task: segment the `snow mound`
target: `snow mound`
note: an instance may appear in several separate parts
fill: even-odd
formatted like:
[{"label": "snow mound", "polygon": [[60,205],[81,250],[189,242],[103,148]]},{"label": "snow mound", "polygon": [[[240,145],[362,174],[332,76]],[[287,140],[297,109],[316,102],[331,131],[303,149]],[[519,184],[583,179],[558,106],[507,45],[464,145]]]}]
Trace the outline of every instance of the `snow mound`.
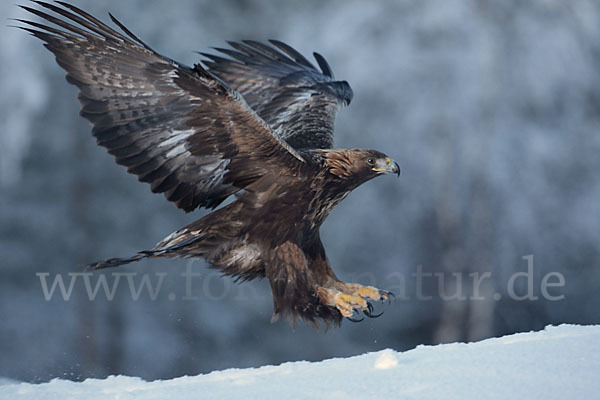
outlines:
[{"label": "snow mound", "polygon": [[80,383],[57,379],[45,384],[30,384],[24,383],[0,386],[0,399],[140,399],[224,399],[228,398],[261,399],[326,399],[330,400],[354,398],[367,399],[522,399],[594,399],[600,390],[600,326],[584,326],[562,325],[537,332],[523,333],[466,344],[458,343],[433,346],[421,346],[403,353],[387,350],[344,359],[332,359],[320,362],[296,362],[250,369],[232,369],[191,377],[183,377],[165,381],[146,382],[139,378],[123,376],[112,376],[102,380],[90,379]]}]

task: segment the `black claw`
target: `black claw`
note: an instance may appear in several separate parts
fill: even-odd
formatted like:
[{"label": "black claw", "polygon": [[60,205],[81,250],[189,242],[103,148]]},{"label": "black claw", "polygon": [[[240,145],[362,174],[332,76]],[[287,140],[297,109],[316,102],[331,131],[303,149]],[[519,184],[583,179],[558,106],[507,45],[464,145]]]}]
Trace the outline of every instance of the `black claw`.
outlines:
[{"label": "black claw", "polygon": [[396,299],[396,297],[393,292],[389,291],[385,291],[382,293],[384,293],[380,298],[381,301],[388,300],[388,304],[389,304]]},{"label": "black claw", "polygon": [[372,318],[377,318],[379,317],[384,313],[382,312],[378,314],[373,314],[373,307],[371,303],[367,303],[367,310],[363,310],[363,312],[367,317]]},{"label": "black claw", "polygon": [[349,317],[346,318],[352,322],[360,322],[364,320],[364,318],[363,317],[357,318],[353,318],[354,315],[360,316],[359,311],[359,310],[355,308],[353,311],[353,315]]}]

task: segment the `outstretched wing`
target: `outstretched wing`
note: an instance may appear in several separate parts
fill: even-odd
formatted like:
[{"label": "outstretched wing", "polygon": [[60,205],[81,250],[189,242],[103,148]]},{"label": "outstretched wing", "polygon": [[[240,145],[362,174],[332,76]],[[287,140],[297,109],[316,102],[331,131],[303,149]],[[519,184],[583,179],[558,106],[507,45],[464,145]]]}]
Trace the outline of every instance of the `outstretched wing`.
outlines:
[{"label": "outstretched wing", "polygon": [[331,148],[333,144],[334,122],[337,112],[341,107],[349,104],[354,94],[346,81],[335,81],[330,66],[320,54],[313,53],[322,71],[318,71],[308,60],[290,46],[275,40],[270,41],[274,47],[258,42],[246,40],[241,43],[227,42],[236,50],[216,48],[216,50],[231,58],[225,58],[216,55],[201,53],[210,59],[204,62],[212,73],[216,75],[237,91],[242,94],[249,105],[270,125],[272,129],[296,149],[319,148]]},{"label": "outstretched wing", "polygon": [[42,2],[35,2],[65,18],[61,19],[28,7],[23,8],[62,29],[24,20],[30,27],[21,27],[44,41],[47,48],[55,54],[58,64],[67,71],[67,80],[79,88],[79,99],[82,105],[81,115],[91,122],[97,142],[115,156],[117,163],[125,166],[142,181],[150,183],[153,192],[164,193],[168,199],[187,212],[199,207],[215,207],[226,198],[266,174],[280,174],[293,169],[304,162],[301,156],[275,135],[237,93],[199,66],[193,69],[181,65],[156,53],[130,32],[111,15],[112,20],[129,36],[124,36],[78,8],[63,2],[57,2],[65,8]]}]

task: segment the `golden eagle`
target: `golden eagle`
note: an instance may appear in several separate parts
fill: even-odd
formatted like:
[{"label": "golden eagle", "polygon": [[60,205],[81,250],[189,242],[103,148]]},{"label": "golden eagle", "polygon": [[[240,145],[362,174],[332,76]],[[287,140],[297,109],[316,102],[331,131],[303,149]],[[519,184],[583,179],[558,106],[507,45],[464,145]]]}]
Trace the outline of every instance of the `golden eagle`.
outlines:
[{"label": "golden eagle", "polygon": [[351,318],[357,310],[374,317],[369,300],[391,299],[391,293],[372,287],[342,282],[334,274],[319,235],[319,228],[331,210],[353,190],[366,181],[385,173],[401,174],[398,164],[381,152],[361,149],[332,149],[334,118],[340,108],[350,103],[353,93],[347,81],[336,81],[329,65],[321,55],[313,53],[321,71],[294,49],[274,39],[268,45],[254,41],[230,42],[231,49],[216,49],[222,56],[204,54],[208,59],[192,68],[158,54],[109,14],[123,35],[79,8],[61,1],[57,5],[35,1],[40,6],[63,17],[58,17],[30,7],[23,8],[49,22],[52,26],[26,20],[21,28],[41,39],[67,73],[66,80],[80,89],[81,115],[91,122],[96,141],[141,181],[149,183],[153,192],[162,193],[179,208],[189,212],[199,207],[214,208],[234,194],[234,201],[171,234],[151,249],[127,258],[113,258],[89,265],[92,270],[117,266],[150,257],[202,257],[213,267],[241,281],[265,277],[269,280],[274,301],[274,317],[287,314],[293,322],[299,317],[316,325],[319,320],[339,325],[344,317]]}]

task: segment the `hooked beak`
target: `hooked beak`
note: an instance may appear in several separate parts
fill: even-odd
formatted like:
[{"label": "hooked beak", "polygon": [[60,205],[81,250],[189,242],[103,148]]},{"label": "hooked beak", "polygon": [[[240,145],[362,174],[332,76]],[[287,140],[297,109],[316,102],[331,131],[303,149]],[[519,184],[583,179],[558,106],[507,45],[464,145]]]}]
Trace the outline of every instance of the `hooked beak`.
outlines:
[{"label": "hooked beak", "polygon": [[384,159],[380,159],[377,163],[373,169],[374,170],[380,173],[391,173],[395,174],[399,177],[401,172],[400,168],[397,162],[388,157]]}]

